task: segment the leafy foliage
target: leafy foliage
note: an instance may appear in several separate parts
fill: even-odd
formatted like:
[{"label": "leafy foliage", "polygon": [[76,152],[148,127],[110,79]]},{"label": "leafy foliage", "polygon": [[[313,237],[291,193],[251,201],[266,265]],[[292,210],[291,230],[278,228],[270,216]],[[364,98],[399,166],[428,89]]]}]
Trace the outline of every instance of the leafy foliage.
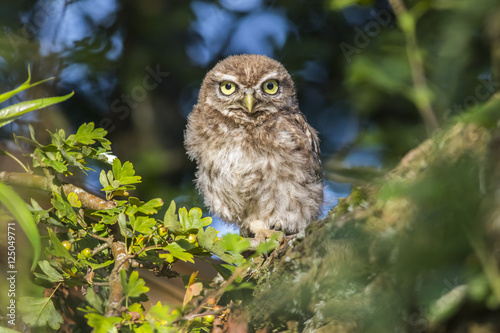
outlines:
[{"label": "leafy foliage", "polygon": [[[33,247],[34,251],[32,269],[34,269],[37,261],[40,256],[41,246],[40,237],[38,231],[31,215],[25,204],[19,196],[12,189],[0,182],[0,200],[15,218],[23,229]],[[51,105],[65,101],[73,95],[73,92],[65,96],[45,98],[23,102],[11,105],[7,107],[0,109],[0,128],[10,123],[26,113],[44,108]],[[28,79],[16,89],[0,94],[0,103],[4,102],[23,91],[53,79],[50,78],[33,83],[31,83],[31,72],[28,66]],[[12,156],[7,152],[3,153]]]},{"label": "leafy foliage", "polygon": [[[210,226],[212,218],[203,216],[200,208],[177,208],[172,200],[162,220],[158,219],[158,212],[165,203],[159,198],[143,201],[129,194],[141,180],[130,162],[122,163],[117,157],[109,164],[110,143],[105,137],[107,132],[89,123],[81,126],[76,133],[68,136],[61,130],[50,133],[51,143],[46,145],[39,143],[31,129],[31,138],[15,136],[16,141],[31,144],[33,152],[24,156],[31,157],[31,164],[24,167],[45,176],[52,184],[49,188],[52,196],[50,209],[44,209],[32,198],[30,207],[36,224],[48,226],[48,241],[45,258],[39,261],[34,276],[36,283],[52,291],[51,297],[23,300],[32,303],[23,310],[23,321],[33,327],[49,326],[56,330],[63,321],[60,313],[73,313],[75,318],[84,316],[89,326],[95,328],[96,332],[123,331],[147,332],[160,331],[175,331],[181,327],[187,327],[193,331],[208,331],[212,320],[202,320],[203,313],[187,319],[182,315],[194,309],[196,303],[211,293],[211,287],[197,280],[194,273],[189,280],[183,306],[177,310],[158,303],[147,313],[140,302],[146,301],[149,289],[136,271],[126,267],[147,267],[164,276],[177,276],[172,267],[178,260],[194,263],[195,259],[207,259],[215,255],[224,260],[225,264],[216,264],[218,271],[229,272],[223,276],[229,279],[238,266],[251,264],[240,254],[249,248],[250,241],[234,234],[228,234],[220,238],[217,231]],[[101,200],[100,204],[89,204],[89,197],[82,194],[83,190],[73,187],[70,191],[60,184],[57,176],[94,171],[88,165],[91,160],[105,161],[110,169],[101,171],[99,179],[107,201],[92,196],[92,200]],[[68,302],[55,301],[58,290],[76,286],[85,290],[85,304],[76,309]],[[276,242],[269,242],[257,254],[274,249]],[[120,299],[113,299],[113,289],[120,285]],[[116,311],[109,305],[115,303],[121,304]],[[229,283],[227,290],[235,289]],[[207,310],[213,311],[213,303]],[[95,288],[102,289],[98,294]]]},{"label": "leafy foliage", "polygon": [[[22,102],[8,106],[4,108],[0,109],[0,128],[10,123],[26,113],[44,108],[54,104],[62,102],[70,98],[75,93],[71,93],[60,97],[54,97],[44,98]],[[52,77],[44,80],[33,83],[31,83],[31,72],[28,67],[28,79],[17,88],[0,95],[0,103],[1,103],[11,98],[17,94],[23,91],[53,79]]]}]

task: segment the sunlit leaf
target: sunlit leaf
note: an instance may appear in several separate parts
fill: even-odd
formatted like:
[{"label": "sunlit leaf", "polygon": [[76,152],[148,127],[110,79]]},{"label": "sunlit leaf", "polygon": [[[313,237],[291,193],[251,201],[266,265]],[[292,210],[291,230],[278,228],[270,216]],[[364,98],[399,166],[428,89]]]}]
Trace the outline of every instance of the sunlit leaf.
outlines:
[{"label": "sunlit leaf", "polygon": [[153,231],[152,227],[156,225],[156,220],[152,218],[145,216],[137,216],[139,217],[130,216],[130,220],[131,226],[133,230],[144,234],[151,234]]},{"label": "sunlit leaf", "polygon": [[206,229],[200,228],[198,231],[197,237],[199,245],[203,248],[208,251],[212,251],[214,243],[217,239],[217,236],[218,232],[215,228],[211,227],[207,227]]},{"label": "sunlit leaf", "polygon": [[139,278],[139,274],[137,271],[133,271],[130,276],[127,282],[127,275],[125,270],[120,271],[120,276],[123,289],[123,293],[128,297],[139,297],[140,295],[148,292],[149,288],[145,286],[145,281],[141,278]]},{"label": "sunlit leaf", "polygon": [[212,221],[211,217],[206,217],[202,219],[202,212],[200,208],[194,207],[188,213],[186,208],[179,208],[179,221],[181,225],[185,230],[194,229],[199,229],[204,227],[210,225]]},{"label": "sunlit leaf", "polygon": [[0,127],[5,126],[19,117],[29,112],[47,107],[54,104],[62,102],[68,99],[75,94],[72,92],[64,96],[43,98],[19,103],[4,108],[0,110]]},{"label": "sunlit leaf", "polygon": [[178,217],[176,213],[176,205],[174,201],[172,200],[165,214],[164,219],[164,223],[165,227],[174,232],[180,231],[183,228],[178,220]]},{"label": "sunlit leaf", "polygon": [[31,71],[29,65],[28,67],[28,79],[18,87],[17,88],[2,94],[0,94],[0,103],[4,102],[18,93],[30,88],[51,80],[54,79],[53,77],[49,78],[33,83],[31,83]]},{"label": "sunlit leaf", "polygon": [[229,233],[225,235],[224,235],[219,242],[220,245],[227,251],[232,251],[236,253],[240,253],[247,250],[250,246],[250,241],[247,239],[240,236],[236,234]]},{"label": "sunlit leaf", "polygon": [[95,333],[108,333],[118,332],[117,328],[116,328],[115,324],[119,323],[122,319],[118,317],[105,317],[102,315],[94,313],[87,313],[84,317],[88,319],[88,325],[94,328]]},{"label": "sunlit leaf", "polygon": [[[192,263],[194,263],[193,256],[191,253],[185,251],[181,246],[176,243],[172,243],[168,245],[163,249],[169,250],[169,254],[170,254],[174,257],[184,261],[188,261]],[[159,255],[159,256],[163,258],[166,258],[164,253]]]},{"label": "sunlit leaf", "polygon": [[81,208],[82,204],[77,194],[73,192],[70,192],[67,197],[68,201],[72,207],[79,208]]}]

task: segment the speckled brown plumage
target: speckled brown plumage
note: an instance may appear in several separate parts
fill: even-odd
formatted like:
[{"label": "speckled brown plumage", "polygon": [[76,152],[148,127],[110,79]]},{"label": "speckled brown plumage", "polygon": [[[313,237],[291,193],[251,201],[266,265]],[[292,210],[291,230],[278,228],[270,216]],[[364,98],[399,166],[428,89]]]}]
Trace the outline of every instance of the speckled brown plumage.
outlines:
[{"label": "speckled brown plumage", "polygon": [[[318,216],[323,198],[322,172],[317,134],[299,110],[292,79],[284,67],[278,62],[267,57],[258,55],[240,55],[229,57],[219,62],[205,77],[199,95],[198,102],[189,116],[185,139],[185,143],[189,156],[198,163],[196,184],[203,195],[207,206],[226,221],[240,225],[242,235],[263,239],[272,230],[281,230],[287,234],[298,232]],[[274,94],[267,93],[272,91],[273,84],[279,87]]]}]

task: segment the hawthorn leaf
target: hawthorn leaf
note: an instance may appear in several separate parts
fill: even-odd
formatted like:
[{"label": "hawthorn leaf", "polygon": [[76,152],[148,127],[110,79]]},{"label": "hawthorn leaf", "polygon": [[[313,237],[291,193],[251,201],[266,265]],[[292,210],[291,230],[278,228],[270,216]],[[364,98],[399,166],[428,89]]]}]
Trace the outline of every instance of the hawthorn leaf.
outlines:
[{"label": "hawthorn leaf", "polygon": [[200,228],[198,231],[197,237],[199,245],[204,249],[208,251],[212,251],[214,244],[217,239],[217,236],[218,232],[215,228],[211,227],[207,227],[206,229]]},{"label": "hawthorn leaf", "polygon": [[183,228],[178,220],[178,217],[176,213],[176,205],[174,201],[172,200],[165,214],[164,219],[164,226],[168,229],[174,232],[178,232]]},{"label": "hawthorn leaf", "polygon": [[[176,258],[177,258],[186,262],[189,261],[189,262],[194,263],[193,256],[191,253],[187,252],[178,244],[174,242],[163,248],[167,250],[168,250],[171,255]],[[159,256],[163,258],[166,258],[164,253],[159,255]]]},{"label": "hawthorn leaf", "polygon": [[74,263],[76,262],[76,259],[72,257],[68,250],[63,246],[61,242],[57,237],[52,229],[48,228],[49,237],[53,245],[54,249],[54,253],[56,256],[65,258],[69,260]]},{"label": "hawthorn leaf", "polygon": [[46,275],[47,276],[49,281],[52,282],[60,282],[65,281],[63,277],[57,270],[53,268],[47,260],[45,260],[38,262],[39,266]]},{"label": "hawthorn leaf", "polygon": [[60,325],[63,321],[61,314],[57,312],[52,301],[49,297],[44,297],[40,298],[34,297],[20,297],[18,307],[22,315],[23,321],[31,327],[40,327],[49,326],[55,330],[59,329]]},{"label": "hawthorn leaf", "polygon": [[137,271],[133,271],[130,276],[127,282],[127,274],[125,270],[120,271],[120,276],[123,289],[123,293],[128,297],[139,297],[140,295],[148,292],[149,288],[145,286],[145,281],[141,278],[139,278],[139,274]]},{"label": "hawthorn leaf", "polygon": [[152,218],[145,216],[140,216],[136,217],[132,216],[130,216],[130,221],[132,229],[140,233],[150,235],[153,231],[152,227],[156,225],[156,220]]},{"label": "hawthorn leaf", "polygon": [[88,325],[95,328],[94,331],[96,333],[111,333],[118,332],[116,326],[114,325],[118,323],[123,319],[118,317],[105,317],[102,315],[94,313],[88,313],[84,316],[87,320]]}]

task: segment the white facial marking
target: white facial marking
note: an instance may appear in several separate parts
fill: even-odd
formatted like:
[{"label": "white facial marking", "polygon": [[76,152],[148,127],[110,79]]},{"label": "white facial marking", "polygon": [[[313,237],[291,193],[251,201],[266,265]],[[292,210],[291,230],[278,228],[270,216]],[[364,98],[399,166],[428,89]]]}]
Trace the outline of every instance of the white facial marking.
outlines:
[{"label": "white facial marking", "polygon": [[235,76],[227,74],[219,73],[221,72],[217,72],[213,74],[221,81],[230,81],[236,83],[238,82],[238,78]]}]

